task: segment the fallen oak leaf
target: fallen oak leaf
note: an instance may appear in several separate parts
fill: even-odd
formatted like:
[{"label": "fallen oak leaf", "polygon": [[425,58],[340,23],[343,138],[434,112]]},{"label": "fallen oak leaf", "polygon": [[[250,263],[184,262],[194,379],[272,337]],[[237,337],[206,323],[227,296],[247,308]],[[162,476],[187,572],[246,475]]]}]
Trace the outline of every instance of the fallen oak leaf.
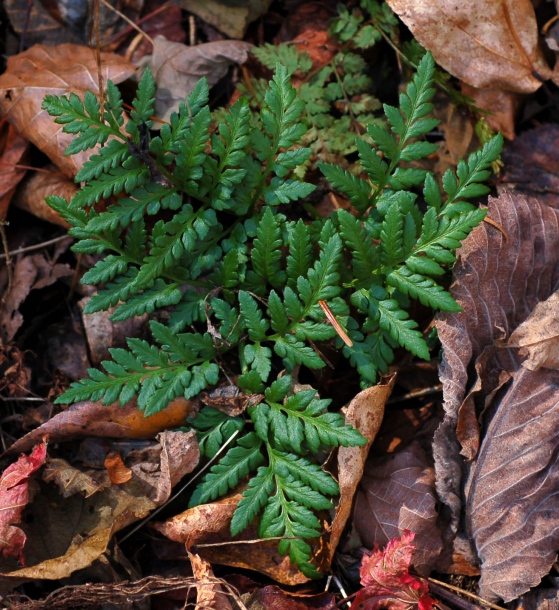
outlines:
[{"label": "fallen oak leaf", "polygon": [[429,589],[426,581],[418,579],[409,574],[414,545],[415,533],[405,529],[401,538],[396,537],[390,540],[383,551],[377,545],[370,555],[364,555],[360,572],[362,588],[355,597],[354,606],[362,606],[363,610],[372,610],[389,607],[394,610],[409,610],[416,607],[420,610],[431,610],[435,602],[429,595]]},{"label": "fallen oak leaf", "polygon": [[18,558],[21,564],[25,565],[23,550],[26,540],[25,532],[12,524],[21,522],[21,514],[29,499],[29,493],[28,484],[30,476],[40,468],[45,463],[47,443],[43,438],[43,442],[36,446],[30,456],[23,455],[13,464],[6,469],[0,478],[0,544],[4,557],[12,556]]}]

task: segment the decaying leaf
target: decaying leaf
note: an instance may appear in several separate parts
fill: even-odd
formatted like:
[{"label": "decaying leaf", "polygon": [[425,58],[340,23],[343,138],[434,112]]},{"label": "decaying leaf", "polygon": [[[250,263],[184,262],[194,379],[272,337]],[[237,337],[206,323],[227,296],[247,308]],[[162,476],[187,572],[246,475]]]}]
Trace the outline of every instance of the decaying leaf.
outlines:
[{"label": "decaying leaf", "polygon": [[[0,313],[0,339],[6,343],[12,340],[23,323],[23,317],[19,309],[29,294],[31,290],[43,288],[52,284],[60,278],[73,275],[73,271],[69,265],[56,263],[56,259],[48,261],[44,254],[39,253],[19,258],[14,267],[12,287],[10,291],[6,296],[4,307]],[[38,437],[22,452],[28,450],[42,438]]]},{"label": "decaying leaf", "polygon": [[129,481],[115,485],[106,480],[105,472],[85,472],[75,468],[62,459],[50,460],[43,474],[44,481],[55,485],[43,484],[33,506],[33,520],[25,526],[30,541],[28,568],[9,571],[4,570],[3,577],[22,579],[34,578],[56,580],[67,577],[75,571],[88,567],[105,552],[113,535],[128,525],[142,518],[169,498],[172,486],[197,466],[199,454],[195,433],[171,432],[160,436],[160,451],[152,454],[154,462],[142,464],[144,472],[150,471],[150,480],[147,484],[143,473],[140,469],[131,468],[133,475]]},{"label": "decaying leaf", "polygon": [[26,541],[26,535],[21,529],[13,524],[21,522],[21,514],[29,500],[29,493],[28,484],[30,476],[45,463],[47,445],[44,441],[35,447],[29,456],[23,455],[13,464],[4,471],[0,477],[0,547],[4,557],[11,556],[17,558],[21,564],[26,564],[23,552]]},{"label": "decaying leaf", "polygon": [[24,168],[15,166],[21,164],[25,164],[25,160],[29,149],[29,142],[19,134],[13,126],[4,123],[0,135],[0,219],[4,219],[17,185],[24,177],[27,170]]},{"label": "decaying leaf", "polygon": [[[97,94],[99,84],[95,54],[95,50],[88,47],[71,44],[64,44],[55,46],[36,45],[25,51],[8,59],[6,72],[0,76],[0,109],[4,115],[16,128],[20,134],[34,144],[52,160],[68,177],[73,178],[92,153],[91,149],[71,156],[64,156],[66,148],[75,136],[61,132],[63,125],[58,125],[41,106],[46,94],[59,95],[68,95],[71,91],[82,97],[88,89]],[[129,62],[119,55],[108,53],[101,53],[102,76],[105,82],[109,79],[118,84],[133,74],[134,68]]]},{"label": "decaying leaf", "polygon": [[546,62],[538,42],[538,27],[531,0],[480,0],[474,3],[451,0],[387,0],[390,6],[410,29],[420,44],[432,52],[437,63],[453,75],[477,88],[501,89],[521,93],[531,93],[538,89],[544,80],[550,79],[552,72]]},{"label": "decaying leaf", "polygon": [[[483,223],[471,233],[460,250],[452,292],[464,311],[439,316],[437,326],[445,355],[440,369],[444,392],[445,419],[435,436],[434,451],[439,496],[450,510],[452,533],[457,531],[461,511],[465,509],[466,535],[472,540],[481,564],[480,590],[483,597],[510,601],[537,584],[553,564],[559,544],[559,499],[556,492],[559,484],[559,457],[556,450],[559,437],[559,372],[549,369],[529,370],[521,365],[523,359],[516,348],[498,347],[499,342],[525,321],[536,306],[559,288],[559,212],[537,199],[517,194],[504,194],[489,201],[489,216],[504,229],[509,238],[488,223]],[[466,462],[459,455],[466,448],[471,461]],[[467,445],[461,447],[460,440],[467,439]],[[462,507],[462,493],[467,503]],[[457,426],[462,435],[457,439]]]},{"label": "decaying leaf", "polygon": [[414,531],[415,537],[414,565],[420,573],[429,573],[442,548],[441,536],[437,526],[438,511],[434,485],[435,481],[434,472],[418,442],[413,442],[409,447],[397,453],[368,461],[357,494],[353,521],[354,527],[364,545],[370,548],[387,544],[390,539],[401,535],[406,530]]},{"label": "decaying leaf", "polygon": [[96,402],[85,401],[77,403],[55,416],[37,429],[33,430],[13,444],[4,455],[14,455],[30,449],[46,433],[53,443],[70,441],[90,436],[143,439],[154,438],[160,431],[183,425],[187,417],[191,416],[198,407],[197,401],[179,398],[169,404],[167,408],[158,413],[146,418],[138,408],[134,400],[122,406],[117,402],[110,405],[102,405],[100,401]]},{"label": "decaying leaf", "polygon": [[45,202],[45,198],[52,195],[56,195],[70,201],[79,189],[78,185],[65,175],[60,173],[54,164],[49,164],[41,171],[33,173],[23,181],[19,188],[17,197],[14,201],[15,206],[28,212],[41,219],[63,227],[69,230],[70,224],[65,220]]},{"label": "decaying leaf", "polygon": [[[170,539],[185,544],[187,549],[200,554],[202,558],[212,563],[230,565],[239,568],[256,570],[285,585],[294,585],[307,582],[308,578],[292,565],[289,558],[278,553],[276,540],[268,541],[264,540],[242,544],[243,540],[256,541],[258,537],[256,525],[252,525],[233,539],[230,533],[230,522],[241,496],[241,492],[213,503],[197,506],[175,516],[163,523],[154,523],[153,527]],[[222,543],[217,546],[204,547],[199,545]]]},{"label": "decaying leaf", "polygon": [[215,577],[210,564],[198,555],[190,552],[188,553],[191,564],[194,577],[196,581],[197,597],[196,610],[203,610],[210,608],[213,610],[232,610],[232,607],[222,590],[221,586]]},{"label": "decaying leaf", "polygon": [[249,24],[267,12],[272,0],[176,0],[176,4],[187,11],[196,15],[203,21],[211,25],[231,38],[242,38]]},{"label": "decaying leaf", "polygon": [[233,40],[211,42],[191,47],[181,43],[169,41],[162,36],[157,36],[154,40],[154,46],[150,66],[157,84],[155,107],[155,112],[158,117],[164,120],[168,120],[173,112],[178,110],[179,105],[193,89],[196,84],[202,77],[206,77],[210,86],[216,84],[220,78],[226,74],[230,65],[234,63],[242,64],[247,60],[249,51],[253,46],[249,43]]},{"label": "decaying leaf", "polygon": [[501,345],[505,347],[520,348],[520,354],[529,357],[522,362],[522,366],[533,371],[541,367],[559,369],[559,292],[555,292],[545,301],[538,303],[527,319],[515,329],[507,341]]},{"label": "decaying leaf", "polygon": [[430,597],[427,582],[413,577],[409,573],[414,546],[413,542],[415,534],[406,529],[400,538],[391,539],[383,551],[376,547],[371,554],[363,557],[360,573],[363,588],[358,593],[353,603],[358,607],[362,604],[365,610],[373,610],[377,608],[390,608],[394,610],[409,610],[415,608],[419,610],[432,610],[435,601]]},{"label": "decaying leaf", "polygon": [[111,358],[109,348],[126,347],[126,337],[141,337],[143,328],[147,323],[147,315],[135,316],[126,320],[118,322],[111,320],[111,316],[115,312],[116,306],[106,310],[88,314],[83,314],[84,309],[92,297],[86,296],[77,303],[82,313],[82,321],[88,344],[91,361],[94,366],[98,366],[103,361]]},{"label": "decaying leaf", "polygon": [[539,199],[544,201],[553,207],[559,207],[559,137],[559,126],[554,124],[545,124],[520,134],[511,145],[505,147],[503,154],[505,169],[502,179],[504,186],[509,189],[513,188],[532,194],[537,194]]},{"label": "decaying leaf", "polygon": [[354,495],[363,474],[364,467],[370,447],[379,429],[383,419],[385,404],[391,393],[396,377],[392,376],[385,385],[379,385],[363,390],[352,400],[347,409],[345,421],[355,427],[367,440],[367,444],[360,447],[340,447],[338,451],[338,481],[340,489],[340,497],[333,522],[330,531],[330,538],[327,557],[320,562],[324,570],[329,567],[351,512]]}]

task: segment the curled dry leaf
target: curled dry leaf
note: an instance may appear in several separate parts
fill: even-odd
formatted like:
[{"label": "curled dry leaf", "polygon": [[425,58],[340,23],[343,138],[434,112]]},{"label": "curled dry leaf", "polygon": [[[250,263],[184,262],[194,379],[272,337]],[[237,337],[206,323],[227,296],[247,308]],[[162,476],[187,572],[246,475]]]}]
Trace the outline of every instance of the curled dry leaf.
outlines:
[{"label": "curled dry leaf", "polygon": [[545,301],[538,303],[525,322],[517,327],[507,341],[502,344],[503,347],[520,348],[520,354],[528,357],[521,365],[526,368],[533,371],[541,367],[559,369],[559,292],[555,292]]},{"label": "curled dry leaf", "polygon": [[198,555],[188,552],[196,585],[197,595],[196,610],[203,610],[210,608],[213,610],[232,610],[232,607],[222,589],[218,579],[216,579],[210,564]]},{"label": "curled dry leaf", "polygon": [[157,36],[154,40],[153,54],[151,58],[150,66],[157,85],[155,108],[156,115],[163,120],[168,120],[173,112],[178,111],[179,105],[194,88],[196,84],[202,77],[206,77],[210,86],[215,85],[227,72],[230,65],[234,63],[242,64],[247,60],[249,51],[253,45],[240,41],[232,40],[211,42],[190,47],[181,43],[169,41],[162,36]]},{"label": "curled dry leaf", "polygon": [[356,428],[368,441],[365,445],[358,447],[340,447],[338,451],[338,481],[340,489],[340,497],[333,522],[330,529],[330,538],[325,557],[320,558],[321,566],[323,570],[329,567],[351,512],[354,495],[363,474],[364,467],[370,447],[375,438],[383,420],[385,404],[391,393],[396,378],[394,374],[385,385],[379,385],[363,390],[352,400],[347,409],[346,416],[346,422]]},{"label": "curled dry leaf", "polygon": [[0,219],[4,219],[17,185],[24,177],[27,170],[23,168],[14,166],[21,164],[25,164],[28,150],[29,150],[29,142],[19,134],[15,128],[11,125],[4,123],[0,135],[0,148],[1,152],[0,161]]},{"label": "curled dry leaf", "polygon": [[29,568],[2,573],[4,577],[23,579],[36,578],[55,580],[68,577],[77,570],[88,567],[106,551],[112,536],[123,528],[145,517],[156,507],[168,500],[172,487],[186,474],[194,469],[198,462],[199,453],[195,433],[170,432],[160,435],[160,450],[151,454],[153,462],[131,466],[132,476],[129,481],[116,485],[109,482],[104,472],[84,472],[71,466],[63,459],[50,460],[43,474],[44,481],[55,485],[43,485],[32,507],[33,521],[25,526],[30,540]]},{"label": "curled dry leaf", "polygon": [[[121,486],[102,487],[95,481],[63,460],[59,459],[50,462],[44,474],[45,480],[53,481],[56,485],[43,484],[32,506],[33,520],[25,526],[29,540],[28,567],[9,571],[4,567],[2,577],[18,579],[39,579],[56,580],[69,577],[73,572],[88,567],[105,552],[114,533],[147,515],[156,505],[139,491],[137,487],[130,484],[125,489]],[[86,489],[93,492],[86,497]]]},{"label": "curled dry leaf", "polygon": [[551,71],[538,44],[538,27],[533,6],[531,0],[479,0],[473,3],[454,0],[387,0],[390,6],[406,24],[420,44],[432,52],[437,63],[453,75],[477,88],[501,89],[521,93],[531,93],[538,89],[544,80],[551,78]]},{"label": "curled dry leaf", "polygon": [[[549,369],[529,370],[521,366],[523,359],[516,349],[494,345],[528,318],[531,311],[559,288],[559,212],[539,200],[518,194],[504,194],[489,201],[489,216],[505,230],[509,237],[508,243],[500,231],[486,222],[476,228],[465,241],[459,252],[452,292],[462,307],[463,312],[439,315],[437,326],[445,354],[440,369],[444,393],[445,418],[435,436],[434,451],[439,496],[450,510],[452,533],[457,531],[461,511],[465,510],[466,535],[473,543],[481,564],[480,590],[483,597],[510,601],[537,584],[553,564],[559,544],[559,499],[556,492],[559,485],[559,457],[556,450],[559,440],[559,372]],[[460,456],[460,449],[467,451],[470,461],[466,462]],[[473,388],[466,397],[467,387]]]},{"label": "curled dry leaf", "polygon": [[21,564],[25,564],[23,551],[26,541],[26,536],[24,532],[13,524],[21,522],[21,514],[29,500],[29,490],[28,485],[30,476],[40,468],[45,462],[47,445],[45,440],[35,447],[29,456],[23,455],[13,464],[4,471],[0,477],[0,548],[5,558],[9,556],[16,557]]},{"label": "curled dry leaf", "polygon": [[357,494],[353,521],[354,527],[364,545],[370,548],[387,544],[390,539],[402,535],[405,529],[416,533],[413,563],[420,573],[425,574],[429,573],[442,548],[441,536],[437,526],[438,517],[434,470],[429,463],[425,454],[417,442],[413,442],[409,447],[397,453],[368,461]]},{"label": "curled dry leaf", "polygon": [[17,197],[14,201],[15,206],[28,212],[41,219],[68,229],[70,228],[69,223],[64,219],[45,202],[45,198],[52,195],[56,195],[70,201],[79,189],[77,184],[59,171],[54,164],[48,164],[43,171],[33,173],[23,181],[19,188]]},{"label": "curled dry leaf", "polygon": [[65,442],[91,436],[119,438],[142,439],[154,438],[161,431],[183,425],[187,417],[191,416],[198,407],[197,401],[177,398],[164,410],[147,418],[139,411],[135,400],[121,406],[118,402],[103,406],[100,401],[96,402],[85,401],[77,403],[55,416],[37,429],[33,430],[13,444],[3,455],[13,455],[28,450],[46,433],[53,443]]},{"label": "curled dry leaf", "polygon": [[[185,544],[188,550],[198,553],[209,562],[258,571],[285,585],[301,584],[309,580],[292,565],[288,557],[279,554],[277,550],[277,540],[259,540],[256,526],[252,525],[233,539],[230,532],[230,523],[234,512],[241,497],[241,492],[213,503],[197,506],[175,516],[163,523],[154,523],[153,527],[170,539]],[[210,547],[196,546],[215,543],[219,546]],[[253,541],[243,544],[243,540]]]},{"label": "curled dry leaf", "polygon": [[[99,82],[95,54],[95,50],[88,47],[71,44],[63,44],[55,46],[36,45],[25,51],[8,59],[6,72],[0,76],[0,109],[4,115],[16,128],[20,134],[34,144],[52,160],[68,177],[73,178],[94,151],[89,150],[70,156],[64,155],[66,149],[75,136],[61,132],[63,125],[58,125],[41,107],[45,94],[68,95],[71,91],[82,97],[88,89],[97,95]],[[102,76],[105,83],[109,78],[117,84],[134,74],[134,67],[121,56],[108,53],[101,53]]]},{"label": "curled dry leaf", "polygon": [[358,593],[353,603],[358,607],[362,604],[365,610],[373,610],[377,608],[390,608],[394,610],[409,610],[415,608],[419,610],[431,610],[435,602],[429,595],[427,582],[413,577],[409,573],[414,546],[413,542],[415,534],[406,529],[400,538],[391,539],[383,551],[376,547],[369,556],[364,554],[360,571],[362,588]]}]

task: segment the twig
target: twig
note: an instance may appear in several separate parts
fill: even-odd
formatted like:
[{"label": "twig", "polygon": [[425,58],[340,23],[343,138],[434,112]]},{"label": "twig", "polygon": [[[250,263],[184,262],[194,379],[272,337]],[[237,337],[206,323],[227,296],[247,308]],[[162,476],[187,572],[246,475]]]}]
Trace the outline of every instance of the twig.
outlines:
[{"label": "twig", "polygon": [[189,46],[195,46],[196,44],[196,25],[195,16],[193,15],[189,15]]},{"label": "twig", "polygon": [[196,544],[192,545],[192,549],[227,546],[232,545],[252,544],[256,544],[269,541],[284,540],[299,540],[302,538],[294,537],[276,536],[278,537],[269,537],[257,539],[245,540],[239,540],[237,541],[233,540],[216,543],[208,543]]},{"label": "twig", "polygon": [[427,576],[426,580],[431,583],[438,585],[452,591],[463,595],[469,597],[477,602],[490,608],[493,610],[507,610],[500,606],[494,604],[472,593],[460,588],[438,580],[428,577]]},{"label": "twig", "polygon": [[346,601],[345,603],[346,603],[348,607],[351,607],[351,602],[347,600],[349,599],[345,590],[341,582],[337,576],[333,574],[333,579],[336,585],[340,591]]},{"label": "twig", "polygon": [[113,11],[117,14],[133,28],[143,35],[153,46],[154,42],[152,38],[140,28],[130,19],[124,14],[120,11],[108,3],[107,0],[100,0],[106,7]]},{"label": "twig", "polygon": [[7,288],[2,297],[0,303],[0,312],[4,307],[7,299],[12,287],[13,281],[13,275],[12,260],[10,254],[6,233],[5,231],[6,221],[2,219],[0,222],[0,234],[2,243],[4,250],[4,254],[3,256],[6,260],[7,269],[8,277],[8,284]]},{"label": "twig", "polygon": [[[0,254],[0,259],[9,259],[9,257],[28,252],[40,249],[54,244],[62,241],[66,239],[73,239],[72,237],[66,234],[41,243],[26,247],[21,248],[11,251],[7,251],[6,250],[4,254]],[[3,227],[1,230],[0,231],[3,231]]]},{"label": "twig", "polygon": [[415,398],[424,396],[436,393],[441,392],[443,388],[442,383],[437,385],[433,386],[419,390],[412,391],[403,395],[391,397],[387,402],[387,404],[391,404],[400,402]]},{"label": "twig", "polygon": [[46,173],[51,175],[65,177],[62,172],[56,172],[43,168],[39,168],[27,165],[21,164],[17,164],[4,162],[0,162],[0,166],[4,166],[8,167],[12,169],[20,169],[33,170],[39,172]]},{"label": "twig", "polygon": [[133,534],[143,527],[143,525],[154,517],[169,504],[173,501],[204,472],[205,472],[232,441],[240,431],[235,431],[224,444],[211,460],[202,468],[182,487],[170,498],[145,518],[130,531],[117,542],[120,545]]},{"label": "twig", "polygon": [[[121,39],[126,37],[133,29],[138,29],[137,25],[138,26],[153,18],[163,11],[169,8],[173,5],[174,0],[169,0],[152,12],[142,18],[135,24],[119,32],[114,35],[103,45],[104,47],[108,46],[117,42]],[[142,34],[145,35],[142,29]]]}]

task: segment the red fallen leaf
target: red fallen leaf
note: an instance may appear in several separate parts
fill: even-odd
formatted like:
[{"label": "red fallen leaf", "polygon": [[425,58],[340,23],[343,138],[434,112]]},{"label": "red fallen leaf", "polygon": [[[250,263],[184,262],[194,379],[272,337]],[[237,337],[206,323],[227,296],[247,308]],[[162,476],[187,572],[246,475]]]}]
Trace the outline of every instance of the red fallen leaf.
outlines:
[{"label": "red fallen leaf", "polygon": [[390,540],[382,552],[378,546],[374,548],[371,554],[363,556],[362,565],[360,570],[361,582],[364,588],[359,591],[355,599],[354,605],[365,610],[375,610],[379,608],[390,608],[396,610],[410,610],[416,608],[420,610],[432,610],[435,601],[428,595],[428,586],[426,581],[417,579],[409,574],[409,569],[414,548],[413,541],[415,534],[405,529],[400,539],[396,537]]},{"label": "red fallen leaf", "polygon": [[29,498],[28,483],[29,477],[45,463],[47,442],[44,440],[34,448],[30,456],[23,455],[13,464],[6,469],[0,478],[0,547],[5,557],[10,556],[17,557],[21,563],[25,564],[23,550],[26,540],[26,535],[21,529],[11,524],[21,522],[21,513]]}]

